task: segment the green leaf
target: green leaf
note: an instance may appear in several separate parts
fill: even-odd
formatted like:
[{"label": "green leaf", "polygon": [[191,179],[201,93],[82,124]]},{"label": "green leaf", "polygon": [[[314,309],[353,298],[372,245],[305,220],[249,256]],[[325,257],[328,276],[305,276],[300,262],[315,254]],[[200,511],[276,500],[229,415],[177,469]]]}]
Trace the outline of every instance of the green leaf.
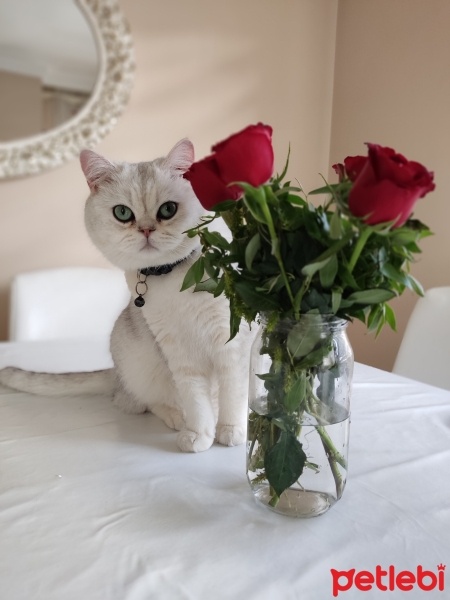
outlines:
[{"label": "green leaf", "polygon": [[396,295],[393,291],[380,288],[372,289],[354,292],[347,299],[357,304],[376,304],[380,303],[385,302],[391,299]]},{"label": "green leaf", "polygon": [[391,279],[403,285],[407,285],[406,276],[404,272],[396,268],[390,263],[386,263],[381,266],[381,270],[382,274]]},{"label": "green leaf", "polygon": [[230,337],[228,341],[231,341],[235,337],[239,330],[241,319],[235,308],[233,299],[230,297]]},{"label": "green leaf", "polygon": [[225,280],[223,276],[219,279],[219,280],[218,284],[213,294],[215,298],[222,294],[225,288]]},{"label": "green leaf", "polygon": [[336,185],[330,184],[319,188],[315,189],[309,192],[308,191],[308,196],[313,195],[317,195],[330,194],[330,192],[335,186]]},{"label": "green leaf", "polygon": [[284,404],[288,412],[293,412],[297,410],[301,407],[303,403],[305,398],[306,384],[306,376],[305,371],[301,371],[299,378],[294,382],[284,398]]},{"label": "green leaf", "polygon": [[343,230],[342,225],[341,218],[339,210],[335,210],[332,215],[330,222],[330,235],[331,239],[335,239],[336,240],[341,238],[343,234]]},{"label": "green leaf", "polygon": [[244,303],[251,308],[259,312],[260,311],[279,310],[278,302],[273,298],[255,290],[253,285],[251,282],[243,281],[237,281],[235,284],[235,289],[238,295]]},{"label": "green leaf", "polygon": [[340,289],[333,289],[332,292],[332,314],[336,314],[340,307],[341,303],[342,294],[342,290]]},{"label": "green leaf", "polygon": [[307,355],[312,351],[320,340],[320,333],[317,328],[305,326],[302,322],[298,322],[291,330],[288,335],[286,343],[291,356],[295,359],[298,359]]},{"label": "green leaf", "polygon": [[267,217],[262,206],[267,204],[264,187],[256,188],[244,183],[239,182],[239,185],[244,188],[245,194],[243,199],[244,203],[254,218],[258,221],[266,225],[267,225]]},{"label": "green leaf", "polygon": [[423,288],[419,281],[412,276],[412,275],[408,274],[407,276],[406,274],[406,285],[411,289],[417,294],[420,296],[424,296],[425,293]]},{"label": "green leaf", "polygon": [[188,270],[184,278],[180,292],[187,289],[200,282],[203,276],[204,272],[204,258],[201,256]]},{"label": "green leaf", "polygon": [[392,308],[387,304],[384,306],[385,310],[385,319],[393,331],[396,331],[396,319],[395,314]]},{"label": "green leaf", "polygon": [[259,233],[256,233],[251,239],[248,243],[245,250],[245,262],[247,269],[251,271],[253,262],[254,259],[261,246],[261,241]]},{"label": "green leaf", "polygon": [[319,276],[322,287],[326,288],[330,288],[333,284],[338,271],[338,262],[336,254],[333,254],[330,258],[328,262],[319,270]]},{"label": "green leaf", "polygon": [[331,349],[329,344],[324,343],[316,349],[304,356],[297,366],[301,368],[305,369],[318,366],[322,363],[324,358],[330,353]]},{"label": "green leaf", "polygon": [[204,257],[204,264],[205,270],[208,276],[213,279],[217,281],[217,279],[220,273],[220,269],[216,266],[215,262],[218,258],[213,254],[207,253]]},{"label": "green leaf", "polygon": [[371,309],[367,321],[368,330],[371,331],[378,329],[379,325],[383,320],[383,308],[379,305],[374,305]]},{"label": "green leaf", "polygon": [[[332,256],[337,254],[349,241],[353,234],[351,230],[347,235],[337,241],[331,246],[321,254],[312,262],[305,266],[302,270],[303,275],[303,269],[307,269],[310,265],[314,265],[321,264],[320,268],[327,262],[324,262]],[[315,273],[318,269],[315,269],[314,272]]]},{"label": "green leaf", "polygon": [[207,229],[202,229],[201,236],[204,240],[210,246],[215,246],[221,249],[229,249],[230,243],[218,232],[214,231],[210,231]]},{"label": "green leaf", "polygon": [[307,458],[300,443],[294,434],[284,431],[282,431],[276,444],[266,451],[264,458],[264,466],[267,478],[275,493],[279,496],[294,483],[296,482],[301,475]]},{"label": "green leaf", "polygon": [[331,258],[332,257],[328,257],[323,260],[310,263],[304,266],[301,271],[302,275],[306,276],[307,277],[311,277],[318,271],[328,263]]},{"label": "green leaf", "polygon": [[218,285],[217,282],[212,279],[208,279],[200,282],[195,285],[194,292],[201,292],[205,291],[210,293],[214,293]]}]

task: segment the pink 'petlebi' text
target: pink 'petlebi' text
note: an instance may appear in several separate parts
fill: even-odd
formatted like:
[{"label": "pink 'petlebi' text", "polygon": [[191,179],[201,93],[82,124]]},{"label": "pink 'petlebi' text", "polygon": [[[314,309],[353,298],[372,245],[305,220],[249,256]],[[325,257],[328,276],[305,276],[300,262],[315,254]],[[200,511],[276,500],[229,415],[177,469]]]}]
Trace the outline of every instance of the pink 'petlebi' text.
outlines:
[{"label": "pink 'petlebi' text", "polygon": [[416,588],[425,591],[431,591],[436,589],[440,591],[444,591],[445,583],[444,578],[446,565],[441,564],[437,566],[437,572],[429,570],[425,570],[422,565],[418,565],[415,572],[407,570],[396,572],[395,568],[392,564],[385,570],[379,565],[376,566],[374,573],[370,571],[364,570],[358,572],[354,569],[344,571],[340,571],[333,569],[330,570],[332,577],[332,588],[333,596],[337,597],[341,592],[345,592],[354,587],[362,592],[369,591],[375,588],[381,591],[392,591],[396,590],[405,591],[410,591]]}]

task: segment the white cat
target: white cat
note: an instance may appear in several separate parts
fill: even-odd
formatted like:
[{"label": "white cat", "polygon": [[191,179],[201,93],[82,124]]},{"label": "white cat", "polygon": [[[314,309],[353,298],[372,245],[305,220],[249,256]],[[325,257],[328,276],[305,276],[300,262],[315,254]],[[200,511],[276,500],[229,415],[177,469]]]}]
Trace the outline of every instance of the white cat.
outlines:
[{"label": "white cat", "polygon": [[191,141],[183,139],[164,157],[151,162],[132,164],[111,162],[90,150],[85,150],[80,154],[81,165],[91,191],[85,207],[85,224],[92,241],[112,264],[124,270],[131,297],[130,303],[119,317],[112,332],[110,345],[115,369],[87,374],[37,374],[9,367],[0,372],[0,381],[13,388],[43,394],[73,394],[111,391],[115,405],[128,412],[153,412],[170,427],[179,430],[177,441],[180,450],[197,452],[208,449],[214,441],[230,446],[243,443],[245,435],[249,349],[253,336],[247,326],[229,343],[229,301],[223,296],[216,298],[206,292],[180,291],[185,274],[200,253],[199,238],[188,238],[184,231],[197,225],[204,211],[183,174],[195,160]]}]

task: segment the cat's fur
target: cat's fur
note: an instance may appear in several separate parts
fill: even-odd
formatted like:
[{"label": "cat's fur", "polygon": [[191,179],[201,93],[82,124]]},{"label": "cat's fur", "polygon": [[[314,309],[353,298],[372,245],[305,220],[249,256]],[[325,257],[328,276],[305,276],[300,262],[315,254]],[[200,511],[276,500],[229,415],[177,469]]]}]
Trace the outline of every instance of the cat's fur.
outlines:
[{"label": "cat's fur", "polygon": [[[136,413],[150,411],[160,417],[169,427],[179,430],[177,441],[181,450],[194,452],[208,449],[214,441],[230,446],[242,443],[245,437],[248,355],[252,336],[246,327],[229,343],[229,303],[224,296],[216,298],[207,292],[179,291],[185,274],[200,252],[198,237],[188,238],[184,232],[198,223],[204,211],[194,194],[190,184],[182,176],[194,160],[193,145],[187,140],[181,140],[166,157],[146,163],[113,163],[89,150],[83,151],[80,156],[81,164],[91,191],[85,207],[85,224],[91,239],[110,262],[123,270],[131,293],[130,303],[118,318],[111,336],[111,352],[115,366],[113,370],[86,374],[36,374],[9,367],[0,372],[0,381],[14,388],[41,394],[59,394],[112,391],[115,405],[126,411]],[[169,274],[147,277],[148,290],[145,294],[145,304],[141,309],[135,306],[137,269],[173,263],[183,259]],[[120,204],[129,207],[135,215],[135,221],[123,224],[113,216],[113,207]],[[175,202],[179,207],[173,218],[167,220],[157,219],[158,208],[167,201]]]}]

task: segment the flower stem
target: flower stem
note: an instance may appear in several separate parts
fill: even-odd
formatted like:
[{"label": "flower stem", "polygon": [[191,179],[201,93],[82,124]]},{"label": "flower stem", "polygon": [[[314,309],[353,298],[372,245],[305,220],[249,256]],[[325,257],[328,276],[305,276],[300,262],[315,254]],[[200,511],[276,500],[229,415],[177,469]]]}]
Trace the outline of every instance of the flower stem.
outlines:
[{"label": "flower stem", "polygon": [[333,459],[335,461],[339,464],[345,469],[347,468],[346,462],[342,454],[338,452],[328,434],[322,426],[318,426],[317,431],[321,439],[325,449],[328,455],[330,455]]},{"label": "flower stem", "polygon": [[293,307],[295,310],[295,302],[284,265],[281,257],[279,241],[275,228],[273,219],[266,199],[264,195],[264,201],[260,203],[267,224],[272,244],[272,255],[276,258],[280,271],[283,280],[290,300]]},{"label": "flower stem", "polygon": [[269,505],[274,508],[276,507],[279,502],[280,498],[275,492],[272,487],[271,489],[270,487],[270,493],[274,492],[273,493],[271,500],[269,501]]}]

